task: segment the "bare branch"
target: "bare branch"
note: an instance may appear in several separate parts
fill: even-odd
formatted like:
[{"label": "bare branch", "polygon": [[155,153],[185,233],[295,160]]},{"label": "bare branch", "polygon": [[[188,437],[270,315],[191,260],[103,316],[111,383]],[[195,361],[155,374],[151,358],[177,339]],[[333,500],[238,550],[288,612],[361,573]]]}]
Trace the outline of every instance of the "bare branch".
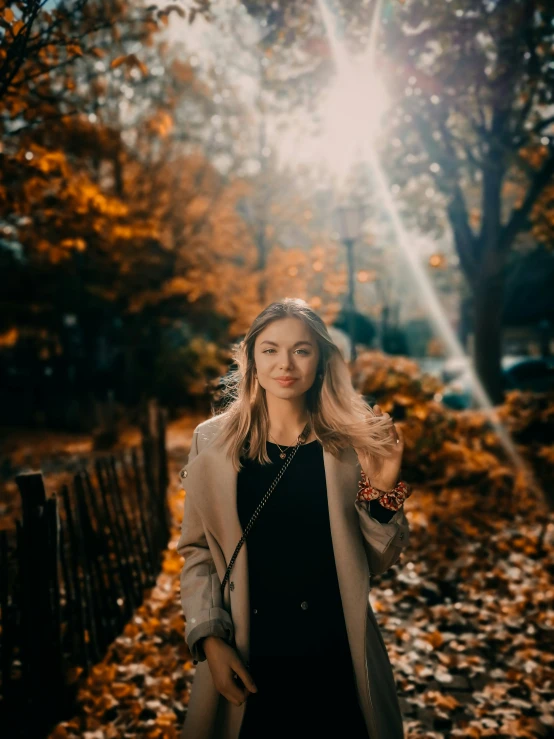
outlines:
[{"label": "bare branch", "polygon": [[530,186],[524,201],[521,207],[512,211],[511,217],[506,225],[502,230],[501,244],[503,249],[508,250],[511,246],[515,237],[523,227],[530,214],[532,209],[546,186],[551,180],[554,174],[554,151],[552,151],[549,157],[544,163],[540,170],[538,170]]},{"label": "bare branch", "polygon": [[477,274],[477,243],[475,235],[470,227],[467,208],[464,196],[459,183],[458,160],[453,144],[453,138],[447,127],[444,119],[438,123],[443,138],[444,150],[441,150],[432,136],[428,125],[424,120],[416,115],[419,120],[418,129],[425,147],[432,157],[440,166],[445,175],[436,177],[438,186],[450,199],[447,209],[454,232],[456,245],[462,267],[468,279],[473,282]]},{"label": "bare branch", "polygon": [[533,127],[532,132],[536,134],[540,133],[546,128],[552,124],[554,124],[554,115],[544,119],[538,123]]},{"label": "bare branch", "polygon": [[0,98],[1,100],[25,61],[26,56],[25,54],[31,31],[32,26],[36,18],[41,7],[38,1],[31,10],[30,17],[25,29],[25,33],[21,39],[19,34],[8,49],[6,59],[0,70],[1,73],[13,63],[13,67],[0,84]]}]

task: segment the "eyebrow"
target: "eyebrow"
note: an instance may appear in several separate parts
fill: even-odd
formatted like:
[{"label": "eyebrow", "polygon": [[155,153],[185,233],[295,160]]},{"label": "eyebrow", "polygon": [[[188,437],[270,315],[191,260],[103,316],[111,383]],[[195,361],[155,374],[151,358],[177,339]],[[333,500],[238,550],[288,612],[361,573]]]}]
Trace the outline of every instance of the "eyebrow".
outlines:
[{"label": "eyebrow", "polygon": [[[310,346],[312,346],[311,342],[307,341],[298,341],[292,346],[297,346],[302,344],[306,344]],[[261,342],[261,344],[269,344],[274,346],[278,346],[278,344],[272,341],[271,341],[266,340]]]}]

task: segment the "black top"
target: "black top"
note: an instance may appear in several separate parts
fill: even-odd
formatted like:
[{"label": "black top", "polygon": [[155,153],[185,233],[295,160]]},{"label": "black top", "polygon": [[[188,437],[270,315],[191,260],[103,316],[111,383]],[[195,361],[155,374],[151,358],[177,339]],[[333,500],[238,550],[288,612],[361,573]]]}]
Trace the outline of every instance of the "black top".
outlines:
[{"label": "black top", "polygon": [[[349,650],[332,544],[322,446],[317,439],[299,447],[292,461],[261,511],[244,544],[248,558],[250,605],[250,652],[252,656],[273,655],[301,655],[345,652]],[[284,461],[280,459],[278,446],[268,441],[267,450],[272,463],[262,465],[243,456],[237,482],[237,505],[240,522],[244,530],[254,511],[272,483]],[[377,505],[385,521],[395,514]],[[374,501],[369,511],[374,515]]]}]

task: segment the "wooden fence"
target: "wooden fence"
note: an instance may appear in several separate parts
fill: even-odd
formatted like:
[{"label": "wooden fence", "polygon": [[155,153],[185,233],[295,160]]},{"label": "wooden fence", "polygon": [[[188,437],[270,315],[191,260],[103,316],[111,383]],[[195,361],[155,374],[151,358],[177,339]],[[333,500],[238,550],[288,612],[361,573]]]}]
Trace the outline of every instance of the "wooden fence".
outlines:
[{"label": "wooden fence", "polygon": [[77,675],[102,659],[108,646],[119,634],[143,599],[144,591],[154,585],[161,566],[161,556],[170,536],[170,522],[166,496],[168,477],[165,437],[165,412],[157,409],[143,422],[141,447],[100,458],[74,476],[73,483],[47,499],[42,474],[20,474],[16,479],[22,499],[22,520],[16,522],[15,546],[9,547],[7,532],[0,533],[0,724],[2,737],[38,739],[47,736],[54,723],[73,714]]}]

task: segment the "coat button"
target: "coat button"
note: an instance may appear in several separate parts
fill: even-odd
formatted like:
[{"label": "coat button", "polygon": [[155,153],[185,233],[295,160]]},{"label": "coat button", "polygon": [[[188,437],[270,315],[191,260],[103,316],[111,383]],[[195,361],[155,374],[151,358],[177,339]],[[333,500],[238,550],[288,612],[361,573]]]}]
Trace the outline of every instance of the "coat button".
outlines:
[{"label": "coat button", "polygon": [[188,474],[188,472],[185,468],[184,470],[181,470],[180,475],[182,478],[186,478]]},{"label": "coat button", "polygon": [[258,612],[258,611],[255,607],[253,610],[254,615],[255,614],[259,613]]},{"label": "coat button", "polygon": [[229,586],[231,591],[233,591],[235,586],[234,587],[234,583],[235,582],[231,581]]},{"label": "coat button", "polygon": [[403,539],[404,537],[404,535],[402,531],[399,535],[399,539]]},{"label": "coat button", "polygon": [[301,604],[301,608],[304,610],[306,610],[308,608],[308,604],[307,601],[303,601]]}]

